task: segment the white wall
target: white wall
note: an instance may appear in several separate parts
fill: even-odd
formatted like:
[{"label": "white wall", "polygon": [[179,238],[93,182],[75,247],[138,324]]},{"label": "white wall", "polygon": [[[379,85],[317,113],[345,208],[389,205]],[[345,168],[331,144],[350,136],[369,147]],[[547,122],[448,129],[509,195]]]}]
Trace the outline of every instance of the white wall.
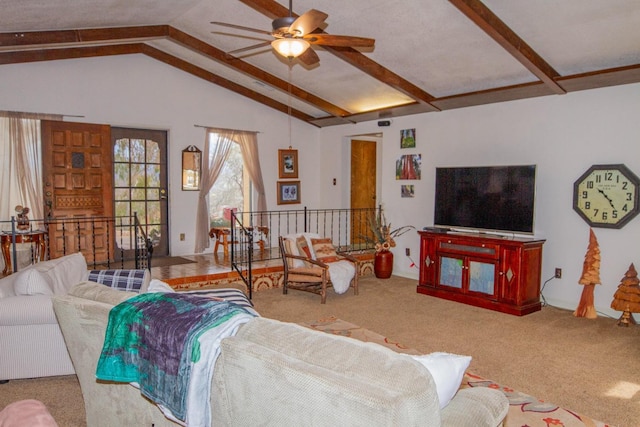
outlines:
[{"label": "white wall", "polygon": [[[543,280],[553,277],[555,267],[562,268],[564,277],[547,282],[543,293],[548,303],[571,309],[577,306],[583,288],[578,284],[588,243],[589,227],[572,208],[573,183],[592,164],[624,163],[640,177],[640,83],[568,94],[396,118],[390,127],[378,128],[377,121],[322,129],[321,140],[325,154],[324,169],[330,177],[342,168],[329,153],[346,143],[344,136],[382,131],[382,201],[389,220],[395,226],[411,224],[419,228],[433,225],[433,210],[435,167],[522,164],[537,164],[537,181],[535,235],[546,239],[543,251]],[[596,309],[618,318],[620,313],[609,309],[613,294],[631,263],[640,264],[640,215],[620,230],[594,228],[601,250],[601,286],[595,287]],[[405,248],[410,248],[412,261],[419,261],[419,239],[413,232],[400,237],[395,253],[394,274],[418,279],[418,271],[405,256]],[[395,181],[395,161],[401,154],[422,154],[422,179],[418,181]],[[400,149],[400,130],[416,127],[417,145],[415,149]],[[415,184],[415,198],[400,198],[401,183]],[[348,191],[348,185],[341,190]]]},{"label": "white wall", "polygon": [[[289,148],[288,120],[286,115],[174,68],[142,55],[123,56],[8,65],[0,65],[0,110],[79,115],[85,116],[81,118],[66,117],[65,121],[105,123],[113,126],[168,130],[170,252],[173,256],[193,253],[197,192],[181,191],[181,151],[191,143],[203,150],[205,129],[193,126],[200,125],[258,131],[259,150],[269,210],[290,209],[292,205],[276,206],[277,150]],[[317,207],[319,198],[319,168],[315,167],[320,149],[318,141],[319,129],[293,118],[292,123],[292,145],[299,153],[302,206]],[[185,233],[185,241],[179,241],[179,233]]]},{"label": "white wall", "polygon": [[[436,166],[514,164],[537,164],[536,235],[546,238],[543,254],[543,279],[551,278],[556,267],[563,268],[563,278],[550,281],[544,288],[544,295],[550,304],[572,309],[577,306],[582,287],[578,285],[588,241],[589,227],[572,209],[572,183],[593,163],[623,163],[640,176],[640,83],[569,94],[396,118],[390,127],[379,128],[376,121],[318,129],[293,119],[293,147],[299,150],[302,207],[317,208],[349,207],[349,136],[382,132],[379,172],[381,201],[393,226],[412,224],[419,228],[433,224],[434,171]],[[203,147],[204,131],[193,124],[259,131],[260,152],[269,209],[292,208],[276,206],[277,149],[289,147],[287,116],[142,55],[122,56],[0,66],[0,110],[76,114],[85,116],[66,120],[109,124],[113,126],[161,129],[169,130],[171,254],[176,255],[193,253],[196,193],[180,191],[180,153],[188,144]],[[603,284],[596,287],[596,309],[617,317],[621,314],[609,309],[613,294],[630,263],[640,264],[640,216],[620,230],[595,229],[602,255],[601,276]],[[395,161],[401,154],[422,154],[422,179],[415,182],[416,198],[400,198],[400,181],[395,181]],[[400,238],[395,253],[395,274],[416,278],[419,272],[403,254],[410,247],[413,261],[418,261],[419,247],[417,234],[409,233]],[[399,149],[400,129],[417,128],[417,148]],[[184,243],[177,240],[180,233],[187,234]]]}]

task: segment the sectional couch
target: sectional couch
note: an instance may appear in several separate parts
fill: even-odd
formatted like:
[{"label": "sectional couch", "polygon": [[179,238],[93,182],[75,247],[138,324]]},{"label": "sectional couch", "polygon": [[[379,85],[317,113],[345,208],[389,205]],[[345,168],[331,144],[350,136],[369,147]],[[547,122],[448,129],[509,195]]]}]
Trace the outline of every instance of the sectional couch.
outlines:
[{"label": "sectional couch", "polygon": [[[90,273],[84,256],[79,252],[62,257],[34,264],[4,278],[0,279],[0,381],[15,379],[74,374],[74,368],[70,358],[57,320],[51,303],[53,295],[65,295],[72,286],[89,278]],[[103,270],[91,279],[105,281],[112,286],[114,278],[125,270]],[[140,276],[138,290],[144,291],[150,281],[150,274],[145,270],[137,270],[135,275]]]},{"label": "sectional couch", "polygon": [[[221,426],[300,426],[304,425],[323,426],[347,425],[352,426],[421,426],[492,427],[501,426],[508,409],[508,401],[502,392],[485,388],[462,389],[441,409],[434,378],[420,362],[408,355],[396,353],[386,347],[308,329],[299,325],[257,317],[241,326],[236,334],[221,341],[221,350],[214,369],[210,392],[211,424]],[[117,291],[91,282],[83,282],[73,287],[66,295],[54,295],[53,304],[82,389],[88,426],[140,425],[171,426],[177,425],[165,417],[155,405],[141,395],[138,389],[128,384],[96,380],[96,369],[102,348],[110,310],[116,305],[135,294]]]}]

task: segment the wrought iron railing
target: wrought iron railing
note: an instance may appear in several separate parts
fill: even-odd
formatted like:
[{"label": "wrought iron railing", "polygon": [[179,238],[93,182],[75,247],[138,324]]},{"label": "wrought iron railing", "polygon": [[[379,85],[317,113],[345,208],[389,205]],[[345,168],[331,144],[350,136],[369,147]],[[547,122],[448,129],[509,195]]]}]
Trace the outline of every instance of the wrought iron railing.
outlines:
[{"label": "wrought iron railing", "polygon": [[0,221],[3,259],[5,263],[4,273],[11,271],[16,272],[20,268],[18,252],[26,248],[29,252],[31,263],[41,260],[58,258],[71,253],[82,252],[89,267],[94,269],[125,268],[150,269],[153,250],[151,242],[140,223],[136,214],[130,216],[29,219],[28,225],[12,216],[11,220]]},{"label": "wrought iron railing", "polygon": [[249,290],[250,296],[252,291],[252,271],[255,262],[281,258],[278,247],[278,237],[305,232],[313,233],[330,238],[338,251],[351,253],[374,251],[375,245],[370,225],[370,218],[382,212],[382,207],[374,208],[350,209],[310,209],[275,211],[253,211],[232,213],[231,224],[231,261],[232,269],[238,273]]}]

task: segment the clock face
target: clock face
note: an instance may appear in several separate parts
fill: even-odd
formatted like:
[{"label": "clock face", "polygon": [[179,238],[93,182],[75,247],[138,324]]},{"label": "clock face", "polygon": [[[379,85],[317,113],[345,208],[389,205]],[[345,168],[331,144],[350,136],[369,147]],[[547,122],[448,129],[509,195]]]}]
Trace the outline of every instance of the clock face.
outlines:
[{"label": "clock face", "polygon": [[599,227],[620,228],[638,214],[639,209],[638,200],[640,181],[625,165],[594,165],[574,183],[574,208],[592,227]]}]

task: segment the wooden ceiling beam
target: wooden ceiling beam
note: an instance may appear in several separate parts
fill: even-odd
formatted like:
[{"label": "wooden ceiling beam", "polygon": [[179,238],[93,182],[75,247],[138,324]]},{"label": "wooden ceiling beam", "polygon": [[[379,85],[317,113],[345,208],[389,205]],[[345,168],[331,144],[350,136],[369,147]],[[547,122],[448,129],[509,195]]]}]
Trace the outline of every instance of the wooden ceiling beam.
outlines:
[{"label": "wooden ceiling beam", "polygon": [[436,98],[402,77],[372,60],[355,49],[348,47],[337,47],[323,46],[324,49],[330,52],[339,58],[362,71],[372,77],[402,93],[408,96],[418,103],[423,104],[428,107],[426,111],[439,111],[439,109],[432,103]]},{"label": "wooden ceiling beam", "polygon": [[121,44],[101,46],[77,47],[71,47],[55,49],[37,49],[20,51],[0,52],[0,65],[22,63],[68,59],[83,58],[141,53],[143,44],[141,43],[134,43],[130,44]]},{"label": "wooden ceiling beam", "polygon": [[130,42],[165,38],[168,34],[168,25],[157,25],[155,26],[127,27],[122,27],[91,29],[44,31],[0,33],[0,49],[12,47],[24,47],[32,46],[41,48],[48,46],[76,43],[98,42],[103,41],[114,42],[118,40],[126,40]]},{"label": "wooden ceiling beam", "polygon": [[[480,91],[464,93],[438,98],[433,103],[443,111],[460,108],[504,102],[529,98],[547,96],[556,94],[541,81],[532,82],[501,87]],[[566,76],[560,78],[564,87],[570,92],[622,85],[640,83],[640,64],[632,65]],[[354,123],[380,119],[382,111],[385,117],[395,117],[404,115],[417,114],[426,112],[420,104],[414,103],[387,108],[379,111],[369,111],[344,117],[342,122],[332,117],[322,117],[314,119],[310,122],[320,127],[332,126],[342,124],[346,120]]]},{"label": "wooden ceiling beam", "polygon": [[[323,49],[333,54],[344,61],[383,83],[408,96],[417,102],[432,107],[427,109],[430,111],[438,111],[438,108],[430,104],[435,98],[425,91],[386,68],[375,62],[357,50],[349,47],[335,47],[323,46]],[[257,11],[272,19],[288,16],[290,11],[285,7],[273,0],[239,0],[243,3]],[[292,16],[300,16],[292,12]]]},{"label": "wooden ceiling beam", "polygon": [[621,85],[627,84],[640,83],[640,63],[631,65],[583,73],[559,78],[563,85],[569,92]]},{"label": "wooden ceiling beam", "polygon": [[243,73],[259,80],[286,93],[290,91],[291,95],[314,106],[319,109],[335,116],[340,117],[350,115],[351,113],[293,85],[288,82],[278,78],[248,63],[236,58],[230,57],[223,51],[173,27],[170,27],[169,34],[169,38],[173,41],[181,45],[208,57],[214,60],[225,64]]},{"label": "wooden ceiling beam", "polygon": [[270,98],[194,65],[143,43],[132,43],[100,46],[71,47],[52,49],[35,49],[22,51],[0,52],[0,65],[20,63],[107,56],[130,54],[144,54],[214,84],[249,98],[257,102],[287,114],[291,113],[293,117],[311,124],[314,117],[274,100]]},{"label": "wooden ceiling beam", "polygon": [[[0,50],[12,48],[39,48],[50,48],[62,46],[68,44],[108,42],[115,42],[127,40],[134,41],[142,41],[167,38],[190,49],[233,68],[241,72],[293,96],[327,113],[338,117],[347,116],[351,113],[318,97],[243,61],[229,56],[224,52],[198,39],[168,25],[158,25],[154,26],[122,27],[74,30],[25,32],[19,33],[0,33]],[[13,57],[19,58],[20,55],[6,56],[6,61]],[[59,52],[57,54],[65,55],[65,53]],[[255,100],[261,102],[259,98]]]},{"label": "wooden ceiling beam", "polygon": [[555,81],[560,77],[559,73],[539,55],[522,39],[499,18],[479,0],[448,0],[488,35],[492,38],[532,73],[549,87],[555,94],[565,94],[566,90]]},{"label": "wooden ceiling beam", "polygon": [[286,114],[290,111],[292,116],[306,122],[310,122],[315,118],[291,107],[289,111],[289,106],[274,100],[270,98],[208,71],[186,61],[159,50],[148,45],[143,45],[142,52],[146,55],[193,75],[251,99],[262,104],[273,108]]}]

